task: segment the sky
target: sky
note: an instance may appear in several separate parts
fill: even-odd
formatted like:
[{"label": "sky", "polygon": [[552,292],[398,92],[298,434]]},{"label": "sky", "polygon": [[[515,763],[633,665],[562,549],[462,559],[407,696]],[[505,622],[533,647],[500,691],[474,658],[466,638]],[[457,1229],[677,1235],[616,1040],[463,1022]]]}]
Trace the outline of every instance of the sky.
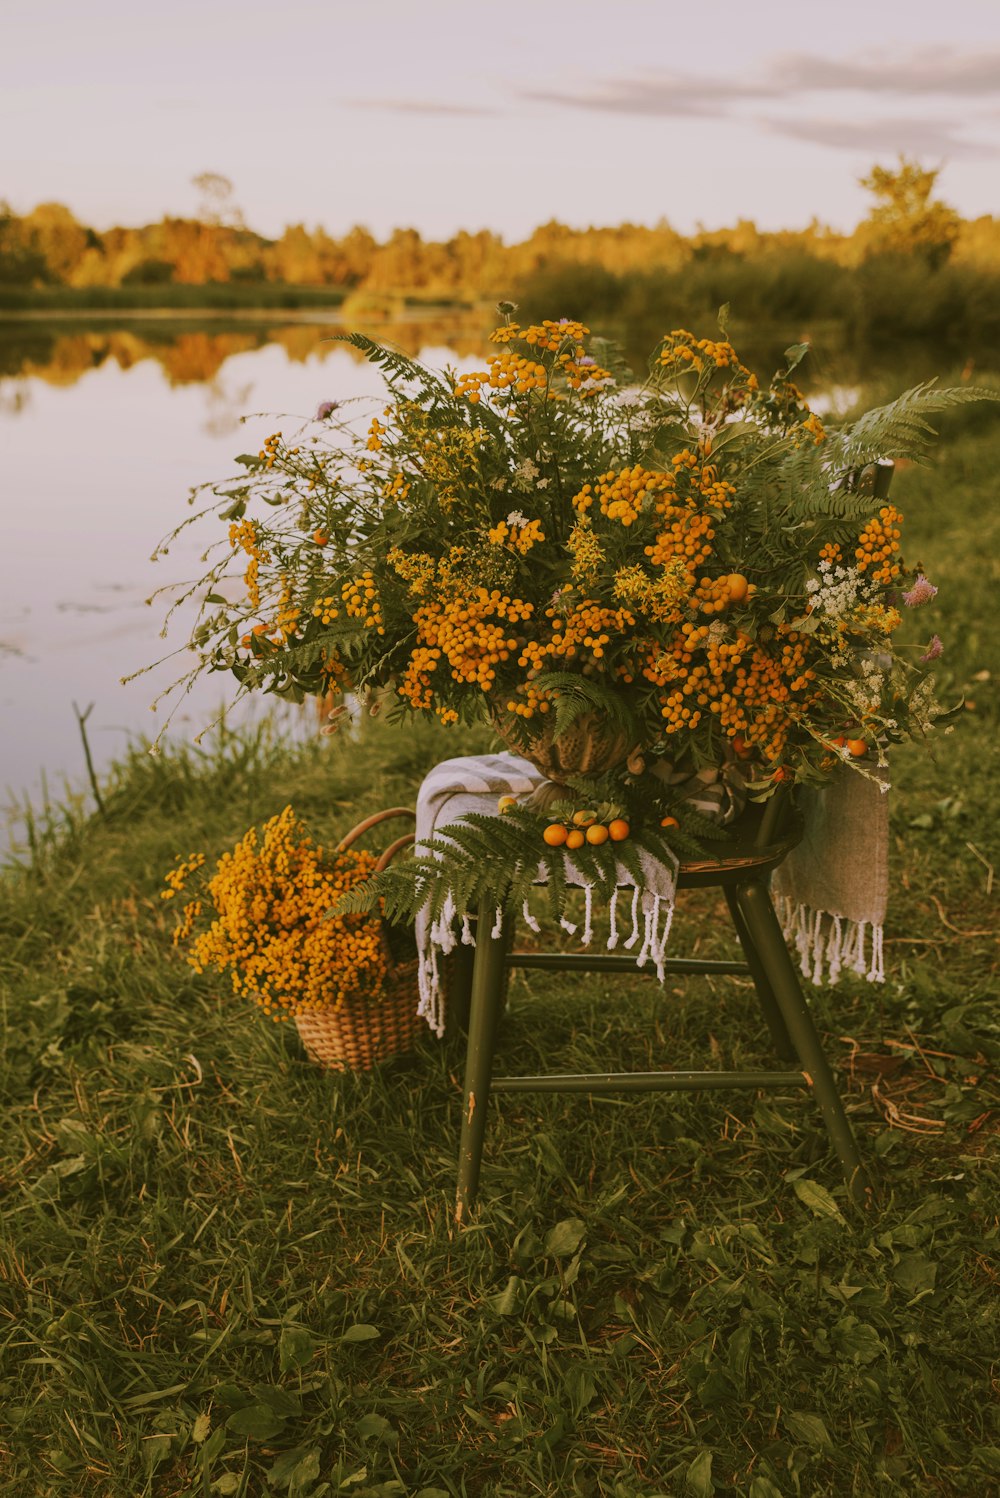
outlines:
[{"label": "sky", "polygon": [[870,200],[858,181],[876,161],[891,167],[902,153],[940,170],[937,193],[966,217],[1000,213],[1000,0],[836,0],[835,5],[806,0],[488,0],[173,0],[157,6],[134,0],[0,0],[0,197],[22,214],[41,201],[60,201],[97,229],[196,213],[200,199],[191,179],[208,170],[226,176],[248,225],[273,237],[288,223],[321,224],[335,236],[360,223],[381,239],[395,227],[416,227],[426,239],[489,227],[512,243],[553,218],[573,226],[667,221],[684,233],[754,219],[761,228],[804,227],[813,219],[847,231],[866,215]]}]

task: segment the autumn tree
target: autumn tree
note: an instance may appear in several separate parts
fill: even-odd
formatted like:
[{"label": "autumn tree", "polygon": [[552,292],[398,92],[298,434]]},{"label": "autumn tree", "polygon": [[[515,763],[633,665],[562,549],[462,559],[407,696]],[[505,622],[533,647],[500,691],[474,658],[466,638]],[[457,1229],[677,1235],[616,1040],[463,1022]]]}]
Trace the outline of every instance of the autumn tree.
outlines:
[{"label": "autumn tree", "polygon": [[860,180],[860,185],[874,195],[875,202],[866,220],[859,226],[858,233],[869,254],[895,253],[919,255],[934,269],[946,262],[960,231],[960,218],[953,208],[931,196],[940,170],[925,169],[920,164],[901,155],[896,170],[875,165],[868,176]]}]

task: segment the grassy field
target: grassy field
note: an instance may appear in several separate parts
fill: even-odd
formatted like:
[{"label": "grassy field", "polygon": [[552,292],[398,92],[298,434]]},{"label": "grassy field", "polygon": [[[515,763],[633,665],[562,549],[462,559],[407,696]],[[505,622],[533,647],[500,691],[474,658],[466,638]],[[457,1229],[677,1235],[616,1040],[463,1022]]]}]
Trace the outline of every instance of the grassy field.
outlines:
[{"label": "grassy field", "polygon": [[[137,748],[104,785],[104,819],[76,803],[39,812],[21,865],[0,878],[0,965],[4,1031],[0,1302],[0,1486],[12,1498],[203,1498],[217,1494],[408,1498],[653,1497],[1000,1494],[998,1237],[1000,1200],[996,907],[996,653],[999,427],[980,415],[953,426],[931,469],[900,473],[894,493],[907,515],[906,554],[923,557],[941,592],[926,626],[946,639],[941,695],[968,698],[962,723],[928,755],[908,750],[896,756],[887,984],[876,990],[851,977],[813,1000],[880,1195],[869,1216],[852,1213],[817,1117],[797,1094],[718,1094],[634,1100],[503,1099],[488,1139],[481,1212],[461,1234],[451,1227],[460,1055],[428,1040],[409,1063],[370,1077],[333,1078],[305,1062],[293,1031],[235,1007],[174,957],[159,882],[178,854],[227,847],[248,825],[291,802],[326,834],[344,830],[363,810],[411,798],[423,769],[459,746],[442,730],[396,734],[370,723],[361,742],[337,738],[293,755],[265,735],[153,759]],[[559,1053],[568,1069],[755,1063],[767,1053],[742,980],[698,980],[679,986],[519,979],[502,1036],[502,1065],[520,1071]],[[684,904],[672,949],[726,950],[719,906],[709,897]]]}]

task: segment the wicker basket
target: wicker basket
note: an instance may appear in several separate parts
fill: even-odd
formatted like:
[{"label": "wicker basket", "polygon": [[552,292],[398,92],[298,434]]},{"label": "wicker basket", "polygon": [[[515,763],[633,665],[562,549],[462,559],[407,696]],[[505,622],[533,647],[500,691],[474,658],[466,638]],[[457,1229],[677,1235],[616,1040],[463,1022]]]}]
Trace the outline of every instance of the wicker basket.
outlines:
[{"label": "wicker basket", "polygon": [[[381,996],[377,999],[361,996],[346,996],[335,1009],[312,1011],[295,1017],[296,1027],[310,1061],[335,1071],[363,1071],[411,1049],[420,1024],[417,1014],[417,958],[400,962],[392,954],[384,926],[381,940],[389,968]],[[402,816],[414,819],[414,812],[407,808],[390,808],[365,819],[342,839],[336,851],[345,850],[372,828],[391,818]],[[407,833],[390,844],[377,860],[376,870],[381,872],[398,852],[413,842],[414,833]]]},{"label": "wicker basket", "polygon": [[605,773],[622,763],[629,757],[634,745],[629,735],[620,728],[610,725],[596,713],[589,712],[580,716],[558,738],[554,734],[554,724],[548,720],[542,732],[530,738],[525,746],[523,720],[497,713],[493,720],[497,733],[512,752],[530,760],[551,782],[562,783],[572,776]]}]

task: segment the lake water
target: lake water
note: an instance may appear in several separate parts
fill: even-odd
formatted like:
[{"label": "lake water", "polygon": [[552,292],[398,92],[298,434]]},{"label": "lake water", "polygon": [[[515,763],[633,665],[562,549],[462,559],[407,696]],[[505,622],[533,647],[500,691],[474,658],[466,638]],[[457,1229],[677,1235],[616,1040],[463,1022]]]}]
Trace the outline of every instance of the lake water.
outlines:
[{"label": "lake water", "polygon": [[[166,642],[159,637],[167,600],[146,605],[153,591],[204,573],[199,554],[220,532],[212,522],[193,527],[156,565],[149,558],[158,541],[185,516],[191,486],[229,476],[236,453],[258,449],[264,436],[283,423],[287,432],[325,401],[380,394],[379,372],[331,338],[330,324],[180,324],[151,320],[58,327],[37,322],[0,324],[0,514],[0,790],[10,803],[40,796],[44,777],[57,799],[66,780],[81,785],[86,770],[72,706],[93,707],[86,727],[99,772],[135,737],[157,735],[170,706],[151,713],[150,704],[183,671],[191,611],[177,615]],[[377,334],[434,365],[466,366],[484,353],[486,325],[471,313],[463,319],[394,325]],[[172,733],[193,739],[232,697],[236,683],[220,676],[202,678],[172,719]],[[182,655],[125,686],[120,681],[173,649]],[[826,366],[828,383],[850,386],[858,371]],[[298,713],[302,731],[315,732],[315,716]]]},{"label": "lake water", "polygon": [[[134,738],[155,736],[169,712],[169,703],[152,713],[150,703],[184,670],[186,653],[124,686],[121,679],[185,644],[192,615],[179,612],[165,641],[158,637],[169,599],[145,603],[155,590],[204,573],[199,554],[220,533],[212,521],[193,527],[164,560],[150,561],[155,544],[187,515],[191,486],[230,475],[235,454],[259,448],[262,438],[284,421],[286,430],[314,412],[319,402],[380,394],[379,372],[332,339],[329,325],[220,330],[207,327],[137,333],[126,325],[53,334],[35,324],[7,324],[0,334],[0,420],[2,543],[0,550],[0,789],[8,803],[39,798],[44,780],[57,799],[66,780],[79,785],[86,773],[73,707],[93,707],[86,728],[99,772]],[[467,362],[482,329],[417,323],[387,330],[386,337],[435,364]],[[202,679],[174,715],[171,732],[193,739],[232,696],[237,683],[218,675]],[[313,716],[298,714],[308,731],[315,731]]]}]

